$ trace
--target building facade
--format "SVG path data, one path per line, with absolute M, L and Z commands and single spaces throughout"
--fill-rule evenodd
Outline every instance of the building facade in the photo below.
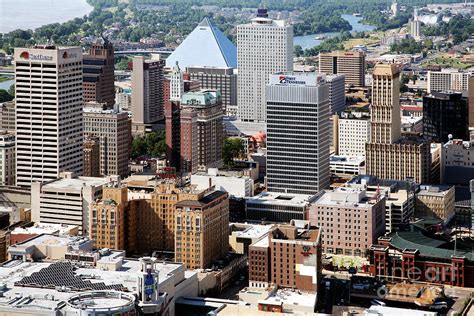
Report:
M 220 91 L 222 96 L 222 105 L 224 113 L 226 113 L 227 107 L 237 106 L 237 75 L 233 68 L 228 67 L 224 68 L 214 67 L 201 67 L 194 66 L 186 68 L 186 73 L 188 73 L 191 80 L 199 80 L 201 89 L 208 89 Z
M 297 194 L 308 194 L 312 195 L 329 186 L 330 173 L 329 168 L 329 153 L 330 131 L 329 116 L 330 112 L 329 105 L 329 88 L 323 77 L 313 73 L 303 74 L 281 73 L 272 76 L 266 90 L 267 108 L 267 191 Z
M 97 162 L 100 166 L 100 175 L 104 176 L 109 175 L 119 175 L 124 179 L 128 174 L 128 163 L 130 151 L 131 135 L 131 125 L 127 112 L 120 112 L 115 109 L 106 110 L 105 104 L 89 103 L 83 108 L 84 137 L 98 137 L 100 150 L 100 160 Z
M 83 151 L 84 157 L 84 168 L 83 175 L 87 177 L 99 177 L 101 173 L 100 154 L 100 142 L 99 137 L 93 136 L 86 136 L 84 143 Z
M 13 134 L 5 133 L 0 133 L 0 184 L 6 186 L 14 186 L 16 183 L 16 169 L 15 156 L 16 146 L 15 137 Z
M 345 84 L 349 85 L 353 85 L 357 87 L 361 87 L 365 86 L 365 71 L 366 65 L 364 52 L 350 51 L 351 52 L 341 51 L 336 51 L 332 52 L 324 53 L 319 54 L 319 71 L 328 75 L 335 74 L 341 74 L 345 75 Z
M 318 290 L 318 282 L 321 278 L 322 265 L 321 260 L 321 231 L 316 227 L 310 226 L 309 222 L 303 221 L 291 221 L 291 223 L 284 225 L 278 225 L 271 229 L 269 233 L 261 239 L 249 246 L 249 283 L 250 287 L 267 287 L 271 285 L 276 285 L 283 288 L 291 288 L 304 291 L 309 291 L 313 292 Z
M 17 150 L 16 154 L 17 186 L 30 186 L 33 181 L 48 181 L 56 179 L 62 171 L 68 171 L 82 175 L 83 169 L 82 151 L 83 135 L 82 117 L 83 97 L 82 49 L 78 48 L 58 48 L 54 46 L 36 46 L 32 48 L 16 48 L 14 55 L 15 59 L 16 101 L 16 124 Z
M 0 103 L 1 118 L 0 123 L 1 121 L 1 130 L 5 130 L 9 133 L 14 134 L 16 133 L 16 125 L 15 100 L 11 100 L 13 101 L 8 101 L 1 104 Z
M 163 70 L 165 63 L 161 60 L 146 60 L 143 56 L 133 57 L 132 90 L 132 133 L 135 135 L 143 135 L 147 132 L 153 130 L 153 124 L 164 118 L 164 96 L 163 92 L 164 74 Z
M 93 44 L 87 53 L 83 55 L 83 84 L 84 102 L 91 102 L 106 103 L 109 108 L 113 107 L 115 105 L 114 66 L 114 49 L 112 44 L 106 40 L 104 44 Z
M 459 92 L 454 92 L 434 92 L 430 95 L 423 97 L 423 131 L 425 135 L 431 138 L 433 142 L 448 142 L 450 134 L 453 138 L 462 139 L 469 139 L 469 100 Z
M 364 256 L 371 245 L 377 241 L 377 238 L 385 233 L 385 210 L 386 196 L 380 195 L 368 198 L 366 190 L 362 189 L 342 187 L 332 191 L 321 193 L 319 198 L 312 205 L 310 209 L 310 218 L 311 224 L 319 227 L 323 231 L 322 242 L 323 251 L 327 253 L 333 254 Z
M 367 117 L 360 118 L 338 118 L 338 154 L 345 156 L 356 156 L 365 157 L 365 147 L 367 142 L 369 142 L 371 129 L 370 128 L 370 119 Z
M 222 191 L 214 191 L 207 194 L 198 200 L 186 200 L 176 203 L 175 210 L 175 261 L 183 263 L 187 269 L 202 269 L 209 268 L 213 262 L 222 258 L 226 255 L 229 250 L 229 201 L 228 194 Z
M 455 69 L 443 69 L 440 71 L 428 71 L 428 75 L 427 92 L 430 93 L 444 91 L 458 91 L 456 92 L 468 91 L 469 85 L 469 79 L 472 75 L 467 72 L 461 72 Z
M 242 121 L 255 122 L 266 122 L 266 111 L 265 88 L 269 81 L 269 75 L 279 72 L 293 70 L 293 27 L 284 21 L 269 19 L 266 9 L 259 9 L 257 16 L 249 24 L 237 25 L 237 32 L 238 92 L 238 116 Z
M 441 183 L 468 186 L 473 177 L 474 173 L 474 166 L 471 160 L 474 156 L 474 146 L 473 142 L 465 141 L 458 139 L 453 139 L 444 144 L 441 149 L 442 153 L 440 155 Z
M 326 76 L 326 80 L 329 86 L 329 98 L 331 113 L 338 113 L 345 110 L 346 106 L 345 91 L 345 75 L 341 74 L 334 74 Z
M 381 179 L 402 180 L 410 178 L 418 183 L 429 182 L 430 177 L 431 159 L 430 147 L 429 143 L 416 137 L 412 139 L 401 137 L 401 123 L 399 89 L 399 70 L 395 64 L 376 64 L 373 74 L 373 81 L 371 115 L 371 123 L 370 141 L 366 145 L 366 152 L 367 174 L 373 175 Z
M 448 222 L 454 216 L 455 200 L 455 186 L 437 185 L 421 185 L 419 190 L 416 194 L 415 216 L 419 218 L 434 218 L 443 220 L 444 222 Z

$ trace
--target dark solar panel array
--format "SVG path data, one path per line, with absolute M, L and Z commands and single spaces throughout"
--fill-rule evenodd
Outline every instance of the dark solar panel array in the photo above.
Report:
M 122 291 L 124 290 L 124 286 L 120 284 L 106 285 L 102 282 L 97 283 L 93 283 L 88 280 L 84 280 L 79 276 L 75 275 L 73 266 L 71 263 L 63 262 L 57 262 L 59 263 L 54 263 L 47 267 L 40 270 L 31 274 L 33 275 L 24 277 L 21 281 L 15 282 L 15 286 L 34 287 L 49 288 L 64 287 L 69 288 L 74 291 L 85 290 L 115 290 Z

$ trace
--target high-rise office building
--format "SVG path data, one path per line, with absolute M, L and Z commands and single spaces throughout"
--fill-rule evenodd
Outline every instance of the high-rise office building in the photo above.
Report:
M 469 90 L 469 79 L 474 76 L 468 72 L 462 72 L 456 69 L 447 68 L 440 71 L 428 71 L 428 75 L 427 92 L 430 93 L 438 91 L 454 91 L 461 92 Z
M 83 151 L 84 156 L 83 171 L 83 175 L 87 177 L 99 177 L 101 173 L 100 170 L 101 167 L 100 162 L 100 141 L 99 137 L 86 135 L 84 142 Z
M 237 105 L 237 74 L 232 67 L 203 67 L 193 66 L 186 68 L 186 73 L 188 73 L 191 79 L 199 81 L 202 89 L 220 90 L 222 97 L 222 102 L 223 110 L 226 111 L 228 107 L 232 107 Z
M 329 98 L 331 113 L 339 113 L 346 109 L 345 88 L 345 75 L 339 74 L 335 74 L 326 76 L 326 80 L 329 86 Z
M 15 180 L 16 173 L 15 168 L 15 148 L 16 150 L 15 136 L 7 132 L 0 132 L 0 185 L 11 186 L 15 185 L 16 181 Z
M 365 53 L 357 51 L 332 51 L 334 52 L 320 53 L 319 56 L 319 71 L 328 74 L 341 74 L 345 75 L 345 84 L 349 85 L 353 85 L 357 87 L 361 87 L 365 86 L 365 70 L 366 66 L 365 59 Z
M 242 121 L 253 122 L 266 122 L 266 114 L 265 87 L 269 80 L 269 75 L 279 72 L 293 71 L 293 27 L 289 24 L 282 20 L 275 20 L 269 19 L 266 9 L 259 9 L 258 13 L 256 18 L 252 19 L 251 23 L 237 26 L 238 78 L 238 116 Z
M 160 60 L 145 60 L 144 56 L 133 57 L 132 90 L 132 133 L 135 135 L 143 135 L 154 129 L 153 125 L 164 118 L 164 97 L 163 90 L 164 74 L 163 69 L 164 65 L 164 61 Z
M 370 124 L 369 117 L 347 117 L 345 118 L 340 118 L 337 120 L 338 136 L 338 150 L 336 154 L 346 156 L 360 156 L 365 157 L 365 145 L 370 139 Z
M 183 151 L 191 148 L 195 133 L 197 133 L 197 167 L 201 170 L 207 170 L 207 168 L 217 168 L 221 167 L 223 163 L 222 156 L 222 149 L 224 137 L 223 124 L 223 115 L 221 95 L 219 91 L 215 90 L 202 90 L 198 92 L 188 92 L 183 95 L 181 99 L 181 153 L 183 157 Z M 196 128 L 186 126 L 183 121 L 185 117 L 192 122 L 196 120 Z M 191 114 L 187 115 L 184 113 L 189 113 L 191 110 Z
M 83 136 L 82 116 L 83 96 L 82 50 L 78 48 L 60 48 L 53 46 L 36 46 L 32 48 L 16 48 L 14 53 L 15 63 L 16 91 L 17 151 L 16 155 L 17 185 L 22 186 L 30 186 L 33 181 L 47 181 L 56 179 L 62 171 L 68 171 L 82 175 L 83 169 L 83 156 L 82 152 Z
M 95 163 L 100 163 L 100 172 L 102 176 L 109 175 L 120 175 L 123 179 L 128 175 L 128 164 L 130 148 L 131 128 L 127 112 L 120 112 L 115 109 L 106 110 L 106 105 L 91 102 L 86 104 L 83 111 L 84 131 L 84 136 L 95 136 L 99 138 L 100 156 L 100 160 Z
M 213 261 L 223 258 L 227 253 L 229 249 L 229 198 L 228 193 L 221 191 L 212 191 L 198 200 L 186 200 L 175 203 L 175 261 L 183 263 L 187 269 L 202 269 L 209 268 Z
M 270 76 L 270 84 L 266 87 L 267 109 L 267 183 L 268 191 L 301 194 L 314 194 L 329 186 L 330 177 L 329 158 L 330 127 L 329 118 L 330 113 L 329 104 L 329 87 L 323 75 L 312 73 L 293 74 L 289 73 L 281 73 Z
M 469 113 L 469 103 L 468 98 L 463 97 L 462 93 L 458 92 L 449 91 L 447 92 L 432 92 L 432 94 L 423 97 L 423 129 L 424 135 L 430 137 L 434 142 L 438 142 L 446 143 L 449 139 L 449 135 L 457 139 L 469 139 L 469 118 L 471 113 Z
M 87 53 L 83 55 L 83 88 L 84 102 L 92 102 L 106 103 L 109 108 L 114 106 L 115 102 L 114 69 L 114 50 L 113 46 L 110 42 L 106 41 L 102 44 L 93 44 Z
M 375 176 L 382 179 L 401 180 L 412 179 L 418 183 L 424 183 L 429 182 L 430 178 L 431 158 L 430 147 L 429 143 L 422 139 L 410 139 L 401 137 L 401 124 L 399 96 L 399 80 L 400 72 L 395 64 L 379 64 L 375 66 L 373 74 L 372 102 L 371 111 L 371 124 L 370 141 L 366 145 L 366 156 L 367 174 Z
M 421 22 L 419 21 L 410 21 L 409 25 L 410 29 L 410 35 L 416 40 L 420 40 L 421 38 Z

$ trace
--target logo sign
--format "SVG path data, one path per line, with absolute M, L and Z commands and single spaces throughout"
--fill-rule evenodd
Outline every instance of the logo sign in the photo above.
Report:
M 306 81 L 302 80 L 298 80 L 295 76 L 291 76 L 281 75 L 279 77 L 279 83 L 282 84 L 296 84 L 305 85 L 306 83 Z
M 77 56 L 77 54 L 73 54 L 66 52 L 64 52 L 62 56 L 63 59 L 76 58 Z
M 40 54 L 33 54 L 26 51 L 25 51 L 20 54 L 20 58 L 27 60 L 38 61 L 52 61 L 53 59 L 53 57 Z

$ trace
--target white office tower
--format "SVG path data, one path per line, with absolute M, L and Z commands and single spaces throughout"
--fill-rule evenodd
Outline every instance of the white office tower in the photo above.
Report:
M 259 9 L 256 18 L 252 19 L 251 23 L 237 26 L 237 52 L 238 74 L 238 109 L 237 111 L 239 119 L 245 122 L 265 122 L 266 118 L 265 93 L 265 87 L 269 81 L 269 77 L 272 73 L 291 71 L 293 70 L 293 27 L 282 20 L 275 20 L 269 19 L 266 9 Z
M 297 194 L 314 194 L 328 187 L 330 183 L 329 148 L 330 144 L 330 127 L 329 85 L 322 74 L 310 73 L 281 73 L 270 76 L 270 84 L 266 86 L 267 114 L 267 190 L 271 192 L 279 192 Z
M 83 138 L 82 115 L 83 100 L 82 85 L 82 48 L 60 48 L 53 46 L 36 46 L 32 48 L 15 48 L 16 106 L 17 140 L 16 165 L 17 175 L 16 183 L 20 186 L 30 186 L 32 182 L 55 180 L 61 172 L 66 171 L 82 174 L 83 168 L 82 142 Z
M 183 74 L 179 66 L 178 62 L 176 62 L 176 63 L 172 70 L 170 78 L 170 100 L 173 101 L 180 101 L 182 96 L 184 93 Z M 164 100 L 167 101 L 169 100 Z

